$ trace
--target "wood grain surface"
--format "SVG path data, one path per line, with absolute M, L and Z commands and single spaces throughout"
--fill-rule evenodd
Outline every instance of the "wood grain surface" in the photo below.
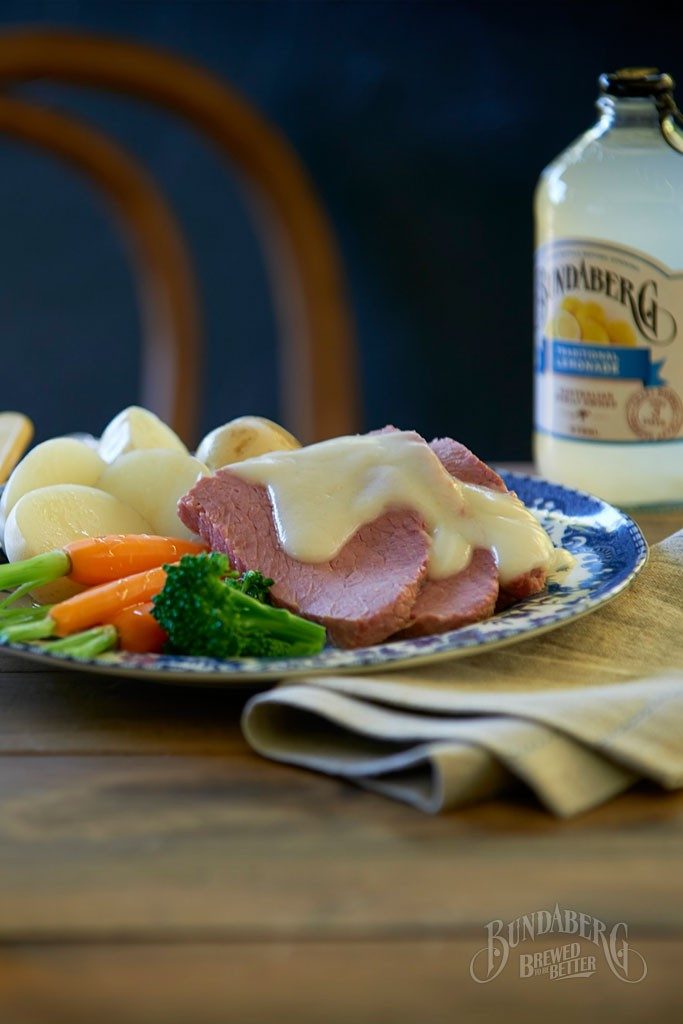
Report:
M 28 946 L 11 949 L 3 958 L 9 976 L 4 988 L 4 1020 L 26 1024 L 93 1024 L 128 1024 L 144 1020 L 145 1024 L 210 1024 L 314 1021 L 335 1024 L 452 1024 L 457 1021 L 556 1021 L 603 1020 L 624 1023 L 678 1019 L 680 996 L 676 979 L 680 962 L 680 946 L 665 940 L 647 939 L 638 945 L 651 968 L 645 983 L 631 986 L 618 981 L 607 970 L 586 979 L 555 982 L 540 978 L 521 979 L 509 969 L 489 985 L 477 985 L 470 980 L 467 965 L 482 936 L 476 935 L 463 939 L 358 941 L 309 945 L 291 942 L 172 945 L 78 945 L 55 947 Z
M 590 1014 L 621 1021 L 658 1021 L 680 1017 L 680 966 L 683 944 L 683 793 L 666 794 L 644 785 L 599 809 L 569 821 L 554 821 L 524 791 L 434 819 L 331 779 L 262 761 L 248 750 L 239 731 L 239 716 L 247 691 L 189 689 L 52 670 L 0 653 L 0 1023 L 5 1024 L 210 1024 L 227 1021 L 427 1022 L 488 1019 L 568 1021 Z M 629 926 L 629 941 L 647 958 L 648 976 L 639 986 L 622 983 L 601 959 L 592 978 L 553 982 L 544 977 L 520 978 L 516 960 L 492 983 L 478 986 L 469 976 L 470 959 L 485 942 L 484 924 L 493 918 L 508 919 L 557 904 Z

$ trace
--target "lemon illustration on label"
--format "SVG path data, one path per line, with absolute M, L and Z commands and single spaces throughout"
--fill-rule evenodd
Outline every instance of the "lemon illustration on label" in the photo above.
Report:
M 561 303 L 561 309 L 571 314 L 575 314 L 577 310 L 581 308 L 582 304 L 578 298 L 574 296 L 566 296 Z
M 599 320 L 587 314 L 584 309 L 577 313 L 577 319 L 580 325 L 582 340 L 591 343 L 608 345 L 610 340 L 605 326 Z
M 637 343 L 635 332 L 632 326 L 626 320 L 614 320 L 607 323 L 606 328 L 611 344 L 623 347 L 635 347 Z
M 564 310 L 560 310 L 547 324 L 545 333 L 548 338 L 557 338 L 562 340 L 575 341 L 581 340 L 581 331 L 579 323 L 575 317 L 570 313 Z
M 636 333 L 632 325 L 622 319 L 610 320 L 605 310 L 597 301 L 582 301 L 575 296 L 565 296 L 557 307 L 555 315 L 549 318 L 545 330 L 546 337 L 567 341 L 581 341 L 588 344 L 603 345 L 612 345 L 622 347 L 636 347 L 638 343 Z
M 603 326 L 606 322 L 606 313 L 599 303 L 592 301 L 582 303 L 580 314 L 585 317 L 603 324 Z

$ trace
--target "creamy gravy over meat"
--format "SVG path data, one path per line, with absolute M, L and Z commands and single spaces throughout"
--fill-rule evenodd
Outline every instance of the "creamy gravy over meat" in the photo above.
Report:
M 411 509 L 420 515 L 431 538 L 429 574 L 432 579 L 445 578 L 466 568 L 475 547 L 489 548 L 495 555 L 502 584 L 538 567 L 550 571 L 567 565 L 567 553 L 554 548 L 548 534 L 516 496 L 461 482 L 451 476 L 425 442 L 411 431 L 342 437 L 292 451 L 274 452 L 227 467 L 234 475 L 267 488 L 273 510 L 274 521 L 282 548 L 293 558 L 310 564 L 331 561 L 356 531 L 390 509 Z

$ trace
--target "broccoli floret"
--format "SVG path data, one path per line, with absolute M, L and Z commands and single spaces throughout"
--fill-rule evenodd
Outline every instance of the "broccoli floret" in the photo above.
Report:
M 236 572 L 226 579 L 227 584 L 234 587 L 253 599 L 263 603 L 269 603 L 269 591 L 274 582 L 273 580 L 265 577 L 259 572 L 254 570 L 249 570 L 240 576 Z
M 314 654 L 321 650 L 325 642 L 325 630 L 320 626 L 255 599 L 247 591 L 251 588 L 264 596 L 272 582 L 256 573 L 235 579 L 225 555 L 215 552 L 207 554 L 184 555 L 178 564 L 166 566 L 167 579 L 163 589 L 153 600 L 154 606 L 152 614 L 169 636 L 169 649 L 173 652 L 221 659 L 239 657 L 288 657 Z

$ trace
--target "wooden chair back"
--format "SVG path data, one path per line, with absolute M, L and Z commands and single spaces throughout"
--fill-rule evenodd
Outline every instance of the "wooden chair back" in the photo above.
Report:
M 196 439 L 200 393 L 201 335 L 197 296 L 191 265 L 177 222 L 154 183 L 129 155 L 99 132 L 73 118 L 8 94 L 9 86 L 40 79 L 115 91 L 156 104 L 182 117 L 216 146 L 238 171 L 266 255 L 278 323 L 282 417 L 284 424 L 305 443 L 358 430 L 358 393 L 355 345 L 337 246 L 325 214 L 300 161 L 286 140 L 222 80 L 174 54 L 116 38 L 52 30 L 12 30 L 0 34 L 0 131 L 54 153 L 80 170 L 103 193 L 124 231 L 135 266 L 143 314 L 142 401 L 160 415 L 191 445 Z

